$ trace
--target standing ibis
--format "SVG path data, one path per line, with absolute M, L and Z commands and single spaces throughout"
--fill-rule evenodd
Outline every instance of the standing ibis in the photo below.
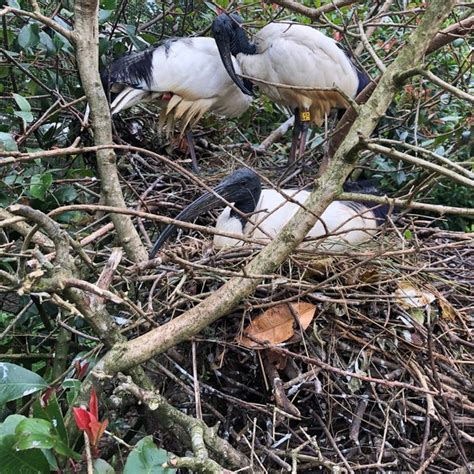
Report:
M 320 126 L 331 108 L 348 108 L 347 100 L 338 91 L 343 92 L 347 97 L 354 98 L 369 82 L 368 76 L 357 69 L 347 54 L 339 47 L 337 42 L 311 27 L 292 23 L 269 23 L 254 35 L 254 42 L 250 42 L 241 24 L 242 20 L 237 14 L 222 14 L 216 17 L 212 25 L 212 31 L 225 67 L 234 81 L 245 94 L 252 94 L 247 86 L 248 82 L 239 77 L 232 58 L 237 58 L 237 63 L 244 75 L 253 78 L 263 92 L 276 102 L 288 107 L 294 112 L 295 118 L 289 162 L 293 162 L 298 148 L 300 156 L 304 151 L 308 126 L 311 121 Z
M 281 193 L 273 189 L 261 189 L 261 183 L 257 173 L 242 167 L 229 176 L 214 188 L 214 193 L 206 193 L 187 206 L 175 219 L 183 221 L 189 221 L 214 208 L 223 206 L 222 199 L 234 204 L 232 208 L 227 206 L 219 216 L 216 223 L 216 229 L 239 236 L 257 239 L 265 243 L 274 237 L 294 215 L 310 194 L 310 191 L 300 191 L 293 189 L 285 189 Z M 372 237 L 387 211 L 387 205 L 373 208 L 366 204 L 349 201 L 334 201 L 327 208 L 306 236 L 313 238 L 322 238 L 327 235 L 323 245 L 327 249 L 338 251 L 363 243 Z M 151 250 L 150 258 L 154 258 L 157 252 L 176 230 L 176 226 L 168 225 L 161 234 Z M 222 248 L 242 245 L 242 240 L 214 234 L 214 248 Z M 311 242 L 307 242 L 304 246 L 311 246 Z
M 196 156 L 192 140 L 192 127 L 207 111 L 230 118 L 238 116 L 246 111 L 252 101 L 246 86 L 244 94 L 234 83 L 227 73 L 222 62 L 214 39 L 205 37 L 168 39 L 160 44 L 146 50 L 125 55 L 112 62 L 108 69 L 101 74 L 105 90 L 112 93 L 111 113 L 115 114 L 140 102 L 158 101 L 162 104 L 161 123 L 166 124 L 166 128 L 169 133 L 178 119 L 182 122 L 182 134 L 186 133 L 194 171 L 198 170 Z M 232 67 L 240 72 L 238 64 L 233 62 Z

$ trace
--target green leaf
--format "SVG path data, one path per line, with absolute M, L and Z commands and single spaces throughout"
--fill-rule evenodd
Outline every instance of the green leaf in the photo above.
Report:
M 34 417 L 46 420 L 50 422 L 53 431 L 64 444 L 68 445 L 68 437 L 66 429 L 65 430 L 64 419 L 56 396 L 54 393 L 48 400 L 46 406 L 43 406 L 41 400 L 36 400 L 33 406 L 33 413 Z
M 36 174 L 31 177 L 30 186 L 29 190 L 32 197 L 40 200 L 44 201 L 46 193 L 53 181 L 52 173 L 44 173 L 42 174 Z
M 26 418 L 25 416 L 21 415 L 14 414 L 7 417 L 4 422 L 0 424 L 0 436 L 7 435 L 14 435 L 16 430 L 17 425 Z
M 412 237 L 412 232 L 408 229 L 406 229 L 404 233 L 404 237 L 406 240 L 410 240 Z
M 40 40 L 41 44 L 45 47 L 47 54 L 47 55 L 52 56 L 56 54 L 56 47 L 53 42 L 53 41 L 49 35 L 43 31 L 41 31 L 39 37 L 40 35 Z
M 113 10 L 106 10 L 100 9 L 99 12 L 99 24 L 103 24 L 104 23 L 111 17 L 114 12 Z
M 26 49 L 31 48 L 35 46 L 39 43 L 40 39 L 39 32 L 39 28 L 38 24 L 34 23 L 29 23 L 24 26 L 20 31 L 18 37 L 18 43 L 21 48 Z
M 80 455 L 68 447 L 55 432 L 52 423 L 46 420 L 38 418 L 28 418 L 18 424 L 16 430 L 17 443 L 15 447 L 21 450 L 36 448 L 45 449 L 49 449 L 53 448 L 61 455 L 79 460 L 82 459 Z
M 43 435 L 51 435 L 51 431 L 52 427 L 50 422 L 46 420 L 38 418 L 27 418 L 18 424 L 15 433 L 18 435 L 30 435 L 34 434 Z
M 7 66 L 1 66 L 0 69 L 0 79 L 3 78 L 7 78 L 10 73 L 10 68 Z
M 116 8 L 116 4 L 117 4 L 116 0 L 101 0 L 100 3 L 100 7 L 107 10 L 113 10 Z
M 124 25 L 126 33 L 132 43 L 136 49 L 141 50 L 145 49 L 149 45 L 146 43 L 140 38 L 136 35 L 136 27 L 133 25 Z
M 124 469 L 123 474 L 153 473 L 154 474 L 170 474 L 176 472 L 176 469 L 168 468 L 164 468 L 163 464 L 167 462 L 169 457 L 169 453 L 162 449 L 157 448 L 153 441 L 152 436 L 147 436 L 138 442 L 128 457 Z
M 12 94 L 14 99 L 21 111 L 27 112 L 31 112 L 31 107 L 29 103 L 26 98 L 25 98 L 19 94 L 15 93 Z
M 113 467 L 104 460 L 100 458 L 99 458 L 94 461 L 93 466 L 93 470 L 94 474 L 115 474 L 115 471 Z
M 35 373 L 23 368 L 24 367 L 9 363 L 0 363 L 0 407 L 9 401 L 15 400 L 24 396 L 29 395 L 37 391 L 47 388 L 48 384 L 44 379 Z
M 14 8 L 21 9 L 21 7 L 17 1 L 18 0 L 8 0 L 8 4 L 9 6 Z
M 19 450 L 38 449 L 50 449 L 54 447 L 55 441 L 51 435 L 39 434 L 32 434 L 28 435 L 23 435 L 17 436 L 17 441 L 14 447 Z
M 18 149 L 17 145 L 15 141 L 10 133 L 2 132 L 0 132 L 0 149 L 4 148 L 4 151 L 18 151 Z
M 32 122 L 34 118 L 32 113 L 27 111 L 14 111 L 14 115 L 23 119 L 24 121 L 24 122 L 28 123 Z
M 49 464 L 42 452 L 38 449 L 33 449 L 22 451 L 18 451 L 15 449 L 16 437 L 13 435 L 0 436 L 0 467 L 2 474 L 28 474 L 49 473 L 50 469 Z
M 74 186 L 70 185 L 63 185 L 53 194 L 60 203 L 66 203 L 74 201 L 77 198 L 78 194 Z

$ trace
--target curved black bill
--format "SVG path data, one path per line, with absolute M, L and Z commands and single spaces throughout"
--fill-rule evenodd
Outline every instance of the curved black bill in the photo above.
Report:
M 244 94 L 251 96 L 253 96 L 253 92 L 246 87 L 243 80 L 236 74 L 232 60 L 232 57 L 229 39 L 225 36 L 219 35 L 215 35 L 215 40 L 224 66 L 227 72 L 231 78 Z
M 202 195 L 190 204 L 176 216 L 176 219 L 181 221 L 188 222 L 193 220 L 202 214 L 211 210 L 216 207 L 225 205 L 221 198 L 228 200 L 232 198 L 232 192 L 222 185 L 218 185 L 214 190 L 219 196 L 217 196 L 209 192 Z M 149 254 L 150 259 L 154 258 L 159 250 L 166 242 L 177 230 L 177 226 L 173 224 L 169 224 L 160 235 Z

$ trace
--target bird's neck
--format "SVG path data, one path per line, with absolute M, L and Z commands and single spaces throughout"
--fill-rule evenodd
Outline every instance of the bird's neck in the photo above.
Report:
M 255 211 L 259 201 L 261 193 L 261 189 L 254 190 L 248 190 L 248 195 L 244 198 L 238 200 L 234 202 L 234 209 L 231 208 L 230 217 L 234 217 L 240 220 L 242 224 L 242 228 L 244 228 L 248 221 L 248 217 L 246 215 L 252 214 Z
M 367 74 L 363 71 L 360 71 L 357 67 L 356 70 L 358 78 L 358 86 L 356 94 L 357 95 L 369 84 L 370 80 L 370 79 Z
M 256 45 L 250 42 L 245 32 L 241 27 L 236 32 L 230 46 L 231 48 L 231 53 L 234 57 L 241 53 L 244 54 L 249 54 L 251 55 L 256 54 Z

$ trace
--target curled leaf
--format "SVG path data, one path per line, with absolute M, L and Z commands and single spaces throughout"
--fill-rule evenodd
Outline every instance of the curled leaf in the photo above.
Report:
M 263 343 L 278 344 L 290 339 L 295 334 L 295 326 L 298 330 L 298 325 L 294 318 L 297 317 L 303 331 L 308 327 L 315 315 L 315 305 L 308 303 L 284 303 L 272 307 L 256 318 L 245 328 L 243 336 L 239 339 L 239 343 L 248 348 L 259 348 L 259 341 Z

